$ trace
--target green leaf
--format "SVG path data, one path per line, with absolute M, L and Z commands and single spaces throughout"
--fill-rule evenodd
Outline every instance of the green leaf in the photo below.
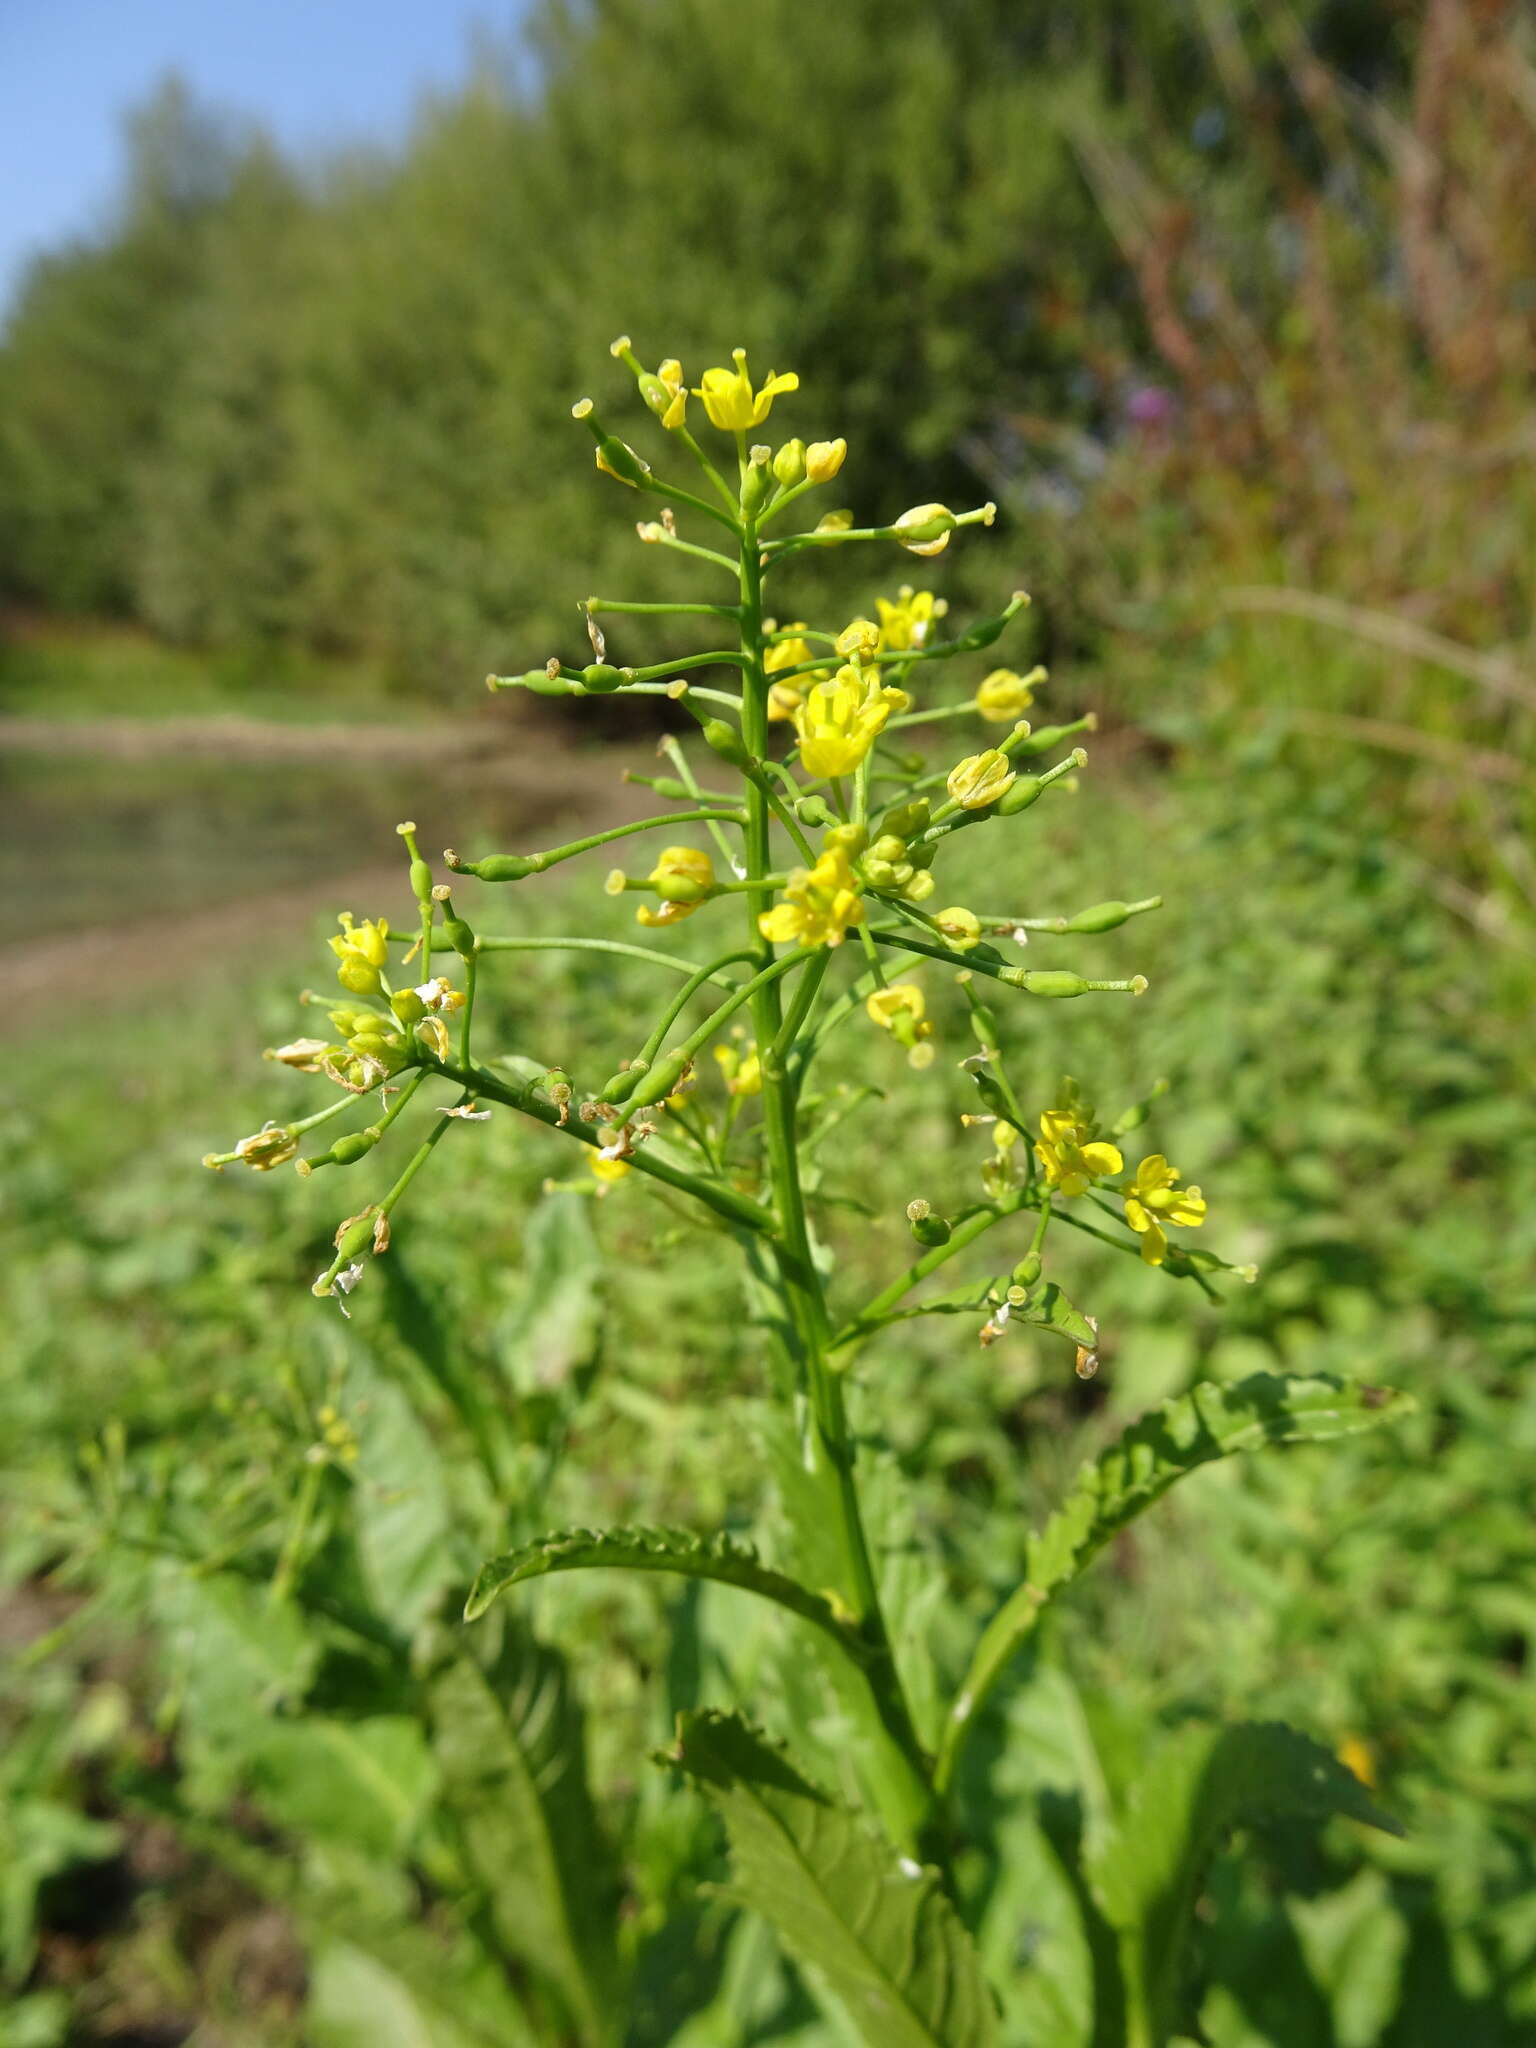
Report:
M 360 1570 L 372 1608 L 406 1636 L 435 1609 L 456 1570 L 449 1543 L 451 1520 L 448 1482 L 437 1446 L 404 1391 L 380 1372 L 360 1362 L 354 1367 L 352 1389 L 358 1431 L 359 1455 L 350 1496 Z
M 1158 1408 L 1131 1426 L 1109 1450 L 1083 1467 L 1065 1503 L 1027 1544 L 1025 1582 L 1011 1595 L 984 1632 L 951 1712 L 942 1742 L 938 1769 L 941 1783 L 949 1783 L 964 1734 L 1017 1651 L 1032 1634 L 1045 1607 L 1123 1527 L 1160 1498 L 1179 1478 L 1216 1459 L 1270 1445 L 1324 1441 L 1398 1421 L 1416 1406 L 1409 1395 L 1331 1378 L 1255 1374 L 1233 1385 L 1204 1384 Z
M 1051 1330 L 1075 1344 L 1090 1350 L 1095 1348 L 1098 1338 L 1094 1328 L 1055 1282 L 1045 1280 L 1032 1290 L 1024 1304 L 1012 1310 L 1013 1320 Z
M 563 1660 L 545 1647 L 508 1635 L 488 1671 L 467 1655 L 456 1656 L 430 1683 L 429 1708 L 444 1790 L 467 1869 L 483 1896 L 484 1910 L 503 1950 L 519 1959 L 553 1990 L 579 2041 L 594 2048 L 614 2040 L 620 1970 L 613 1942 L 620 1885 L 587 1789 L 582 1719 L 571 1696 Z
M 680 1715 L 675 1759 L 721 1810 L 729 1836 L 736 1894 L 773 1924 L 790 1952 L 825 1985 L 871 2048 L 990 2048 L 997 2040 L 995 2007 L 973 1944 L 941 1887 L 938 1873 L 900 1857 L 857 1816 L 801 1777 L 782 1753 L 736 1717 L 709 1712 Z
M 312 1714 L 274 1724 L 255 1747 L 248 1766 L 252 1791 L 265 1812 L 294 1836 L 343 1843 L 383 1862 L 398 1862 L 408 1854 L 435 1787 L 436 1767 L 416 1721 L 403 1715 L 377 1715 L 353 1722 Z
M 1097 1834 L 1086 1855 L 1087 1876 L 1105 1917 L 1118 1932 L 1126 1992 L 1127 2048 L 1164 2048 L 1177 2018 L 1187 1940 L 1205 1869 L 1228 1830 L 1275 1815 L 1321 1821 L 1337 1813 L 1398 1834 L 1402 1830 L 1376 1807 L 1362 1784 L 1326 1749 L 1282 1723 L 1184 1728 L 1164 1743 L 1138 1778 L 1120 1816 Z
M 464 1610 L 466 1621 L 479 1618 L 503 1590 L 519 1582 L 552 1573 L 603 1567 L 675 1574 L 730 1584 L 777 1603 L 831 1633 L 849 1655 L 857 1655 L 857 1640 L 843 1625 L 830 1601 L 786 1575 L 761 1564 L 752 1545 L 726 1535 L 705 1537 L 680 1529 L 634 1527 L 596 1531 L 577 1529 L 555 1533 L 488 1562 L 478 1573 Z
M 429 1928 L 417 1918 L 383 1916 L 371 1902 L 327 1881 L 325 1864 L 258 1847 L 229 1825 L 189 1812 L 161 1782 L 136 1773 L 118 1782 L 126 1803 L 166 1821 L 189 1846 L 224 1867 L 254 1891 L 284 1907 L 322 1955 L 335 1943 L 372 1963 L 370 1998 L 376 2006 L 390 1997 L 379 1981 L 385 1977 L 395 1986 L 394 1997 L 414 2010 L 416 2033 L 373 2035 L 372 2040 L 430 2040 L 436 2048 L 534 2048 L 538 2038 L 507 1982 L 505 1970 L 463 1925 Z

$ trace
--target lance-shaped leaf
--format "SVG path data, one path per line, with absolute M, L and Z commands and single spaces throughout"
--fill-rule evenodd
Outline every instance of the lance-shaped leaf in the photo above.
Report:
M 1016 1652 L 1031 1635 L 1050 1599 L 1074 1578 L 1118 1531 L 1162 1496 L 1180 1477 L 1215 1459 L 1273 1444 L 1325 1441 L 1398 1420 L 1414 1407 L 1411 1396 L 1330 1378 L 1256 1374 L 1232 1385 L 1204 1384 L 1158 1408 L 1131 1426 L 1109 1450 L 1083 1467 L 1070 1496 L 1027 1546 L 1025 1579 L 985 1630 L 945 1728 L 938 1766 L 939 1783 L 948 1785 L 965 1732 Z
M 772 1923 L 789 1951 L 838 2002 L 861 2038 L 875 2048 L 993 2048 L 997 2038 L 995 2007 L 973 1943 L 942 1889 L 937 1872 L 898 1855 L 867 1823 L 800 1776 L 782 1752 L 736 1717 L 708 1712 L 680 1715 L 676 1760 L 718 1806 L 727 1827 L 736 1895 Z
M 679 1529 L 634 1527 L 596 1531 L 577 1529 L 552 1534 L 488 1562 L 478 1573 L 465 1607 L 465 1620 L 477 1620 L 501 1592 L 517 1583 L 551 1573 L 597 1568 L 666 1573 L 713 1580 L 746 1590 L 786 1608 L 831 1634 L 848 1655 L 859 1658 L 860 1642 L 827 1598 L 792 1578 L 761 1564 L 752 1545 L 725 1535 L 704 1537 Z
M 559 2000 L 569 2038 L 587 2048 L 607 2048 L 616 2039 L 622 1972 L 614 1944 L 620 1882 L 586 1784 L 584 1729 L 559 1655 L 509 1630 L 488 1670 L 467 1655 L 454 1658 L 431 1681 L 428 1698 L 435 1752 L 461 1855 L 501 1949 L 523 1961 Z
M 1279 1723 L 1185 1727 L 1164 1743 L 1137 1780 L 1119 1818 L 1099 1832 L 1087 1856 L 1087 1874 L 1102 1911 L 1118 1935 L 1125 1987 L 1127 2048 L 1164 2048 L 1179 2017 L 1185 1949 L 1204 1872 L 1226 1832 L 1238 1825 L 1278 1815 L 1321 1821 L 1338 1813 L 1397 1834 L 1398 1826 L 1375 1806 L 1363 1785 L 1330 1752 L 1297 1731 Z

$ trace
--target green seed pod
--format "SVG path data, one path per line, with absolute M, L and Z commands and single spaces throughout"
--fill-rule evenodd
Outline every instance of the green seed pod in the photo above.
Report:
M 551 676 L 546 668 L 529 671 L 521 677 L 508 680 L 527 689 L 535 695 L 552 697 L 562 697 L 574 694 L 576 687 L 575 679 L 558 674 Z
M 432 900 L 433 874 L 430 865 L 423 859 L 417 857 L 412 859 L 409 865 L 409 879 L 411 888 L 419 903 L 426 904 Z
M 908 1210 L 909 1227 L 915 1241 L 924 1247 L 935 1248 L 948 1242 L 952 1234 L 952 1227 L 946 1219 L 932 1212 L 925 1203 L 913 1203 Z M 914 1208 L 922 1213 L 913 1215 Z
M 337 1256 L 344 1261 L 350 1261 L 370 1251 L 373 1246 L 375 1211 L 370 1210 L 355 1218 L 340 1234 L 336 1243 Z
M 1004 971 L 999 978 L 1011 986 L 1018 987 L 1035 996 L 1054 998 L 1072 998 L 1088 992 L 1090 983 L 1081 976 L 1064 970 L 1032 970 L 1013 968 Z
M 970 1015 L 973 1032 L 979 1045 L 985 1049 L 995 1049 L 999 1043 L 998 1025 L 995 1014 L 989 1006 L 971 995 Z
M 999 816 L 1013 816 L 1025 810 L 1038 800 L 1045 786 L 1041 778 L 1027 775 L 1019 775 L 993 807 Z
M 380 1140 L 381 1133 L 376 1127 L 370 1127 L 362 1131 L 347 1134 L 335 1141 L 329 1155 L 332 1163 L 343 1165 L 355 1163 L 367 1155 Z
M 592 663 L 582 670 L 582 680 L 587 693 L 606 694 L 619 690 L 624 681 L 623 671 L 609 663 Z
M 725 721 L 717 718 L 709 718 L 702 723 L 701 730 L 705 742 L 722 758 L 744 773 L 756 766 L 737 729 Z
M 1075 737 L 1086 728 L 1082 720 L 1071 724 L 1056 725 L 1038 728 L 1015 743 L 1009 751 L 1017 757 L 1033 757 L 1052 750 L 1068 739 Z
M 1042 1264 L 1039 1254 L 1032 1252 L 1023 1257 L 1013 1269 L 1011 1277 L 1014 1284 L 1025 1289 L 1033 1286 L 1040 1276 Z
M 628 1096 L 628 1107 L 633 1110 L 653 1106 L 674 1092 L 689 1066 L 687 1058 L 679 1054 L 672 1054 L 661 1059 L 642 1078 L 632 1095 Z
M 624 1102 L 649 1070 L 648 1064 L 638 1062 L 612 1075 L 598 1092 L 594 1100 L 604 1104 L 615 1105 Z
M 643 401 L 651 412 L 659 419 L 666 413 L 674 401 L 675 394 L 656 374 L 646 371 L 637 376 L 637 386 Z
M 957 637 L 956 646 L 967 651 L 975 651 L 991 646 L 1000 638 L 1008 623 L 1010 615 L 1003 615 L 976 621 Z
M 468 874 L 485 882 L 496 883 L 518 881 L 542 870 L 544 864 L 541 856 L 527 857 L 508 854 L 490 855 L 478 861 L 464 861 L 451 849 L 443 856 L 451 872 Z
M 1124 901 L 1107 901 L 1086 908 L 1065 921 L 1061 928 L 1066 933 L 1098 933 L 1113 929 L 1124 923 L 1131 914 L 1129 906 Z
M 1010 1120 L 1012 1114 L 1005 1091 L 986 1067 L 978 1065 L 970 1069 L 979 1096 L 987 1109 L 1006 1120 Z

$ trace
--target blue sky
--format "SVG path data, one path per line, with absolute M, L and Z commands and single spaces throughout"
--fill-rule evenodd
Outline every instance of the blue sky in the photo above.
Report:
M 98 225 L 108 213 L 121 157 L 121 117 L 174 67 L 201 98 L 256 116 L 287 145 L 306 152 L 340 140 L 393 138 L 404 130 L 419 91 L 459 80 L 476 23 L 503 31 L 523 12 L 518 0 L 218 0 L 0 0 L 0 312 L 8 302 L 21 266 L 35 250 Z

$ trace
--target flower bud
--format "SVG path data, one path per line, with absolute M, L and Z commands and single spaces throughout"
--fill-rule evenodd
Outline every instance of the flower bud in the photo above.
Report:
M 428 1014 L 426 1005 L 413 988 L 395 991 L 390 998 L 390 1007 L 397 1019 L 404 1025 L 409 1026 L 418 1022 Z
M 950 535 L 958 523 L 954 514 L 942 504 L 931 503 L 909 509 L 894 522 L 900 544 L 910 552 L 923 556 L 936 556 L 947 546 Z
M 802 440 L 794 438 L 783 445 L 774 456 L 772 464 L 773 474 L 780 485 L 786 489 L 795 488 L 806 476 L 806 448 Z
M 821 545 L 835 544 L 853 524 L 854 518 L 852 510 L 848 508 L 839 508 L 824 515 L 815 528 L 811 537 Z
M 825 483 L 835 477 L 842 468 L 847 452 L 846 440 L 840 437 L 831 441 L 812 443 L 805 451 L 805 474 L 812 484 Z
M 834 816 L 822 795 L 812 793 L 801 797 L 795 801 L 793 808 L 800 822 L 813 829 L 818 829 L 831 823 Z
M 738 730 L 726 721 L 718 718 L 711 718 L 702 722 L 701 731 L 705 742 L 722 758 L 743 772 L 747 772 L 756 765 Z
M 956 951 L 968 951 L 981 941 L 981 923 L 972 911 L 962 906 L 953 906 L 938 913 L 936 919 L 940 932 L 949 946 Z
M 748 519 L 753 518 L 761 511 L 769 496 L 773 481 L 770 465 L 770 450 L 765 446 L 756 446 L 751 450 L 749 461 L 741 484 L 740 501 L 742 513 Z
M 964 758 L 949 772 L 946 785 L 950 798 L 964 810 L 981 810 L 993 804 L 1006 793 L 1017 777 L 1006 756 L 999 749 L 988 749 L 982 753 Z
M 927 827 L 930 816 L 930 803 L 925 796 L 902 803 L 887 812 L 882 822 L 883 830 L 905 841 L 910 841 Z
M 1039 1277 L 1042 1269 L 1042 1262 L 1038 1253 L 1030 1252 L 1013 1269 L 1011 1278 L 1014 1285 L 1024 1289 L 1032 1287 Z

